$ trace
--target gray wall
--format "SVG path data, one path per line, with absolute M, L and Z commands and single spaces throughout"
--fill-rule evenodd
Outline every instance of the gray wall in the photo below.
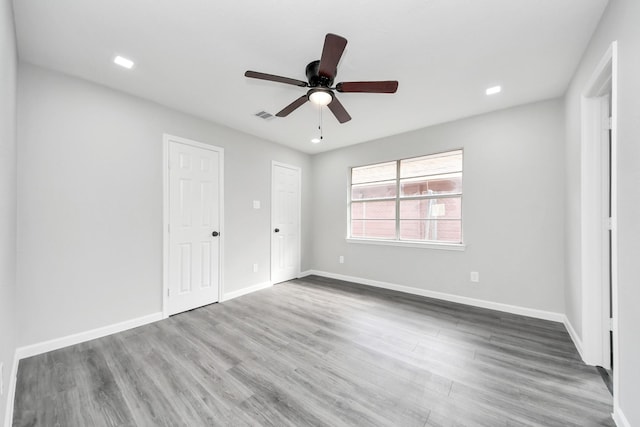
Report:
M 4 395 L 0 396 L 0 423 L 4 423 L 7 399 L 8 380 L 13 361 L 15 346 L 15 318 L 16 253 L 16 91 L 17 53 L 12 8 L 10 0 L 1 0 L 0 5 L 0 363 L 4 363 L 3 379 L 5 386 Z
M 563 114 L 561 100 L 553 100 L 486 114 L 313 156 L 314 268 L 318 270 L 524 307 L 561 313 L 564 309 L 563 280 L 563 196 Z M 348 167 L 444 151 L 457 148 L 464 148 L 463 205 L 465 252 L 459 252 L 429 249 L 355 244 L 346 242 Z M 480 272 L 480 283 L 476 285 L 469 282 L 471 270 Z M 345 255 L 345 264 L 338 264 L 338 255 Z
M 16 197 L 15 124 L 16 53 L 10 0 L 0 3 L 0 257 L 0 361 L 5 363 L 5 384 L 16 343 L 14 307 L 19 307 L 17 344 L 27 345 L 161 311 L 161 227 L 162 195 L 161 140 L 165 132 L 225 147 L 226 226 L 225 283 L 227 293 L 269 280 L 270 161 L 276 160 L 300 166 L 303 171 L 303 270 L 314 269 L 554 312 L 565 312 L 580 335 L 582 323 L 580 281 L 579 95 L 595 65 L 613 40 L 619 40 L 619 262 L 620 406 L 632 425 L 640 425 L 640 370 L 640 343 L 635 329 L 640 322 L 640 270 L 640 195 L 636 187 L 640 179 L 640 97 L 640 28 L 636 25 L 640 4 L 635 0 L 612 0 L 584 56 L 564 100 L 544 102 L 478 116 L 309 157 L 280 146 L 109 89 L 24 64 L 20 67 L 18 95 L 18 192 Z M 464 208 L 465 252 L 346 244 L 347 167 L 463 147 L 465 151 Z M 18 285 L 16 291 L 16 202 L 18 211 Z M 480 285 L 469 284 L 469 271 L 480 271 Z M 253 199 L 262 200 L 262 211 L 250 209 Z M 260 264 L 260 273 L 252 273 L 252 263 Z M 338 255 L 345 255 L 345 264 L 338 264 Z M 0 403 L 0 417 L 5 409 L 5 398 Z
M 618 205 L 619 339 L 619 363 L 617 367 L 619 375 L 619 405 L 632 427 L 640 424 L 640 370 L 637 365 L 640 360 L 640 341 L 638 333 L 640 322 L 640 288 L 639 283 L 640 269 L 640 193 L 637 188 L 640 181 L 640 58 L 640 27 L 637 22 L 640 15 L 640 3 L 636 0 L 611 0 L 578 68 L 565 97 L 566 127 L 566 159 L 568 203 L 567 208 L 567 264 L 566 309 L 570 322 L 578 329 L 582 322 L 581 302 L 579 220 L 580 200 L 580 97 L 591 74 L 611 43 L 617 39 L 619 56 L 618 81 Z
M 26 345 L 104 326 L 161 311 L 162 261 L 162 136 L 167 133 L 225 147 L 225 249 L 224 265 L 225 293 L 269 281 L 271 160 L 275 160 L 301 167 L 303 179 L 303 218 L 309 218 L 309 156 L 269 142 L 165 108 L 156 104 L 93 84 L 25 64 L 20 64 L 18 92 L 18 305 L 19 345 Z M 303 254 L 308 253 L 309 223 L 303 224 Z M 261 200 L 263 209 L 253 210 L 251 200 Z M 310 260 L 303 257 L 302 268 L 309 268 Z M 253 273 L 254 262 L 260 265 L 259 273 Z

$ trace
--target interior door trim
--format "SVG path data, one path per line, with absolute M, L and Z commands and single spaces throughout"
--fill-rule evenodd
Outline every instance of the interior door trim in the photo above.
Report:
M 300 167 L 272 160 L 271 171 L 271 216 L 270 223 L 272 232 L 275 226 L 274 222 L 275 210 L 275 191 L 273 179 L 274 175 L 274 168 L 277 166 L 291 169 L 297 171 L 298 177 L 298 201 L 297 205 L 298 213 L 298 230 L 297 249 L 297 255 L 296 277 L 300 277 L 301 267 L 301 256 L 302 234 L 302 192 L 302 170 Z M 273 243 L 274 233 L 271 232 L 270 243 L 270 280 L 272 284 L 274 283 L 273 272 Z
M 614 414 L 619 411 L 619 363 L 618 302 L 618 238 L 617 225 L 618 211 L 617 156 L 618 80 L 617 76 L 618 62 L 617 42 L 613 41 L 609 46 L 606 52 L 594 70 L 581 95 L 580 115 L 581 137 L 580 143 L 581 221 L 580 237 L 581 241 L 580 263 L 581 285 L 582 358 L 585 363 L 591 365 L 603 365 L 603 338 L 607 335 L 604 330 L 609 328 L 604 319 L 609 317 L 609 307 L 606 303 L 608 296 L 603 290 L 602 277 L 602 270 L 604 259 L 602 255 L 604 228 L 602 222 L 603 200 L 601 191 L 593 191 L 593 188 L 600 189 L 602 185 L 602 144 L 604 131 L 610 130 L 611 158 L 610 183 L 611 210 L 610 214 L 611 244 L 611 284 L 613 351 L 613 404 Z M 603 97 L 610 93 L 611 99 L 610 120 L 603 120 L 602 116 L 597 114 L 602 107 Z
M 193 147 L 219 152 L 219 228 L 220 234 L 218 238 L 220 246 L 219 254 L 218 283 L 218 301 L 222 301 L 222 295 L 224 295 L 224 238 L 226 233 L 224 233 L 224 148 L 176 136 L 164 133 L 163 136 L 163 155 L 162 162 L 163 184 L 163 258 L 162 267 L 163 271 L 162 288 L 162 311 L 163 319 L 169 318 L 169 305 L 168 301 L 169 283 L 169 230 L 170 218 L 169 211 L 170 207 L 169 198 L 169 147 L 172 142 L 188 145 Z

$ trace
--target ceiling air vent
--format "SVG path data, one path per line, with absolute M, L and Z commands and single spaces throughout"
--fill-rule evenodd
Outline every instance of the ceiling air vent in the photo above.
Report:
M 271 120 L 275 117 L 273 115 L 269 113 L 264 111 L 261 111 L 257 113 L 254 115 L 265 120 Z

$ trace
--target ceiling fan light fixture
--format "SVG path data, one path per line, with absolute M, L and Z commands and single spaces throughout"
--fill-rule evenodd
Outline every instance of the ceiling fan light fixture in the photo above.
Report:
M 321 142 L 321 139 L 319 138 L 312 138 L 311 141 L 312 143 L 316 144 Z
M 320 89 L 313 89 L 309 91 L 308 98 L 311 102 L 317 105 L 322 106 L 326 106 L 332 102 L 333 98 L 333 94 L 330 90 Z
M 339 35 L 328 33 L 325 38 L 320 60 L 311 61 L 304 69 L 308 82 L 291 78 L 248 70 L 244 73 L 245 77 L 270 81 L 308 88 L 307 93 L 299 97 L 277 113 L 275 117 L 286 117 L 308 101 L 319 106 L 326 106 L 340 124 L 350 121 L 351 117 L 339 100 L 335 95 L 334 91 L 344 93 L 396 93 L 398 86 L 398 81 L 364 81 L 340 82 L 333 88 L 333 83 L 337 73 L 337 68 L 348 41 Z M 322 113 L 322 108 L 318 111 Z

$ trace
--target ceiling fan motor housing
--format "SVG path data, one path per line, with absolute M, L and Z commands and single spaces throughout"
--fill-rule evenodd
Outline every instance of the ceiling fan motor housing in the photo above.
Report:
M 310 87 L 319 87 L 317 86 L 326 87 L 330 87 L 333 85 L 334 79 L 337 74 L 337 68 L 333 74 L 333 78 L 328 77 L 319 75 L 319 68 L 320 60 L 315 60 L 317 61 L 313 61 L 306 66 L 306 74 Z

